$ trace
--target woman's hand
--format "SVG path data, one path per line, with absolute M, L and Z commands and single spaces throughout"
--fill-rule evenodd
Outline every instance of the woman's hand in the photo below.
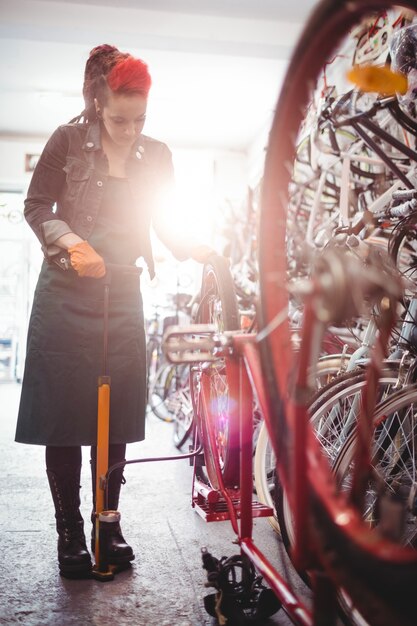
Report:
M 106 267 L 103 259 L 87 241 L 82 241 L 68 248 L 72 268 L 73 267 L 80 277 L 102 278 L 106 273 Z

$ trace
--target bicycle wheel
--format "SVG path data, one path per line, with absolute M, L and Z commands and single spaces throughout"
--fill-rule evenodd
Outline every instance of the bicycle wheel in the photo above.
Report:
M 146 352 L 147 366 L 147 398 L 149 403 L 149 395 L 151 386 L 155 380 L 156 374 L 159 368 L 160 363 L 161 341 L 154 337 L 150 337 L 147 342 Z
M 176 407 L 176 400 L 175 395 L 178 387 L 177 370 L 177 366 L 165 363 L 158 370 L 150 386 L 148 403 L 150 408 L 154 415 L 163 421 L 171 423 L 174 419 L 174 415 Z
M 196 364 L 189 367 L 189 380 L 190 396 L 193 413 L 193 433 L 194 449 L 198 449 L 200 447 L 202 440 L 202 426 L 204 423 L 201 416 L 201 410 L 200 406 L 201 402 L 201 365 Z M 199 456 L 195 457 L 193 462 L 194 464 L 195 475 L 198 481 L 207 485 L 210 485 L 206 464 L 210 464 L 210 456 L 207 454 L 207 461 L 203 449 L 203 453 Z M 215 472 L 214 467 L 211 471 Z
M 174 444 L 178 449 L 182 448 L 189 439 L 191 439 L 194 429 L 194 415 L 191 395 L 189 375 L 185 367 L 181 379 L 181 384 L 177 392 L 177 405 L 174 413 L 173 432 L 173 438 Z
M 292 460 L 291 453 L 294 443 L 294 429 L 289 417 L 287 404 L 294 362 L 287 316 L 289 301 L 287 282 L 287 242 L 291 235 L 286 230 L 292 167 L 295 156 L 294 146 L 298 141 L 306 113 L 323 68 L 337 56 L 344 38 L 365 16 L 372 20 L 372 12 L 393 8 L 393 3 L 376 0 L 324 0 L 312 14 L 292 57 L 282 88 L 269 138 L 264 174 L 260 222 L 260 240 L 263 244 L 259 248 L 261 353 L 264 376 L 267 382 L 268 403 L 271 409 L 273 444 L 278 456 L 280 471 L 287 482 Z M 309 531 L 316 549 L 317 558 L 339 588 L 343 588 L 364 617 L 372 624 L 412 624 L 415 620 L 413 596 L 417 571 L 417 553 L 391 541 L 375 536 L 362 520 L 361 515 L 347 501 L 345 496 L 337 494 L 327 461 L 323 457 L 314 433 L 308 431 L 309 469 L 306 479 L 309 489 Z M 400 6 L 415 10 L 417 6 L 415 2 L 399 2 Z
M 417 549 L 417 501 L 416 497 L 417 451 L 416 447 L 417 433 L 417 387 L 413 386 L 393 394 L 375 409 L 375 427 L 372 450 L 372 474 L 368 485 L 363 516 L 369 526 L 413 549 Z M 351 475 L 357 434 L 356 429 L 345 442 L 334 463 L 334 470 L 341 490 L 348 491 L 351 484 Z M 339 600 L 346 613 L 355 611 L 348 597 L 342 593 Z
M 386 534 L 399 533 L 398 540 L 417 549 L 417 511 L 416 488 L 417 466 L 417 388 L 414 386 L 400 390 L 393 394 L 376 408 L 374 418 L 375 426 L 372 450 L 372 473 L 368 488 L 364 512 L 364 516 L 368 524 L 373 528 L 381 524 L 385 526 L 382 531 Z M 358 436 L 356 428 L 344 443 L 335 460 L 333 470 L 337 476 L 339 488 L 345 491 L 349 490 L 355 445 Z M 377 505 L 377 493 L 382 490 L 394 509 L 396 502 L 403 501 L 405 505 L 403 512 L 407 515 L 401 519 L 391 516 Z M 388 526 L 391 521 L 392 527 Z
M 275 532 L 280 535 L 281 533 L 280 528 L 276 514 L 275 505 L 275 497 L 274 493 L 275 489 L 276 463 L 275 455 L 269 441 L 269 437 L 265 423 L 262 423 L 256 445 L 254 461 L 254 480 L 257 497 L 260 502 L 274 509 L 274 515 L 269 517 L 268 520 Z
M 320 442 L 327 457 L 333 467 L 346 441 L 354 430 L 359 416 L 361 392 L 364 388 L 366 383 L 364 371 L 354 370 L 339 377 L 318 392 L 312 402 L 309 410 L 311 422 L 317 438 Z M 294 540 L 293 518 L 288 499 L 282 487 L 277 485 L 274 492 L 277 515 L 284 544 L 290 555 Z M 393 372 L 387 372 L 380 378 L 378 396 L 379 400 L 385 399 L 392 391 L 398 380 L 398 367 L 396 363 L 387 363 Z
M 266 424 L 263 422 L 260 429 L 256 445 L 254 461 L 254 479 L 257 496 L 260 502 L 274 509 L 274 515 L 269 517 L 268 520 L 276 533 L 281 535 L 281 533 L 276 511 L 276 458 L 269 440 Z M 328 388 L 329 382 L 338 374 L 349 358 L 345 355 L 329 355 L 320 360 L 317 366 L 316 384 L 319 389 Z
M 337 378 L 317 393 L 313 399 L 309 408 L 310 420 L 317 437 L 330 461 L 331 466 L 345 440 L 355 426 L 359 417 L 361 393 L 366 384 L 365 371 L 356 369 Z M 379 380 L 378 403 L 390 394 L 398 381 L 398 363 L 387 361 L 385 370 Z
M 212 362 L 202 364 L 199 373 L 199 386 L 201 397 L 198 403 L 198 422 L 200 437 L 203 444 L 206 467 L 210 483 L 216 489 L 220 488 L 215 465 L 219 464 L 224 486 L 231 488 L 236 487 L 239 483 L 239 392 L 238 363 L 231 358 L 225 357 Z M 212 256 L 204 266 L 199 308 L 197 314 L 197 322 L 214 324 L 219 331 L 239 330 L 239 315 L 233 280 L 226 259 L 222 257 Z M 214 437 L 209 437 L 211 431 Z
M 392 231 L 389 242 L 389 250 L 392 257 L 401 274 L 411 281 L 415 281 L 416 275 L 417 239 L 416 231 L 417 221 L 417 215 L 413 212 L 411 215 L 400 220 L 396 225 Z
M 415 549 L 417 545 L 415 512 L 403 506 L 407 496 L 412 503 L 412 477 L 416 477 L 415 451 L 412 446 L 416 436 L 415 414 L 409 412 L 394 423 L 395 403 L 397 399 L 402 401 L 401 409 L 409 402 L 416 401 L 416 390 L 393 392 L 398 380 L 396 363 L 388 363 L 393 373 L 386 373 L 379 381 L 379 398 L 385 398 L 376 408 L 374 418 L 376 427 L 373 457 L 375 472 L 373 487 L 369 486 L 366 499 L 366 509 L 363 514 L 369 528 L 376 528 L 375 512 L 377 508 L 376 485 L 378 486 L 380 497 L 383 483 L 387 491 L 387 482 L 382 472 L 391 466 L 390 484 L 396 481 L 397 492 L 402 494 L 402 501 L 396 500 L 397 508 L 394 514 L 398 517 L 402 511 L 407 510 L 407 530 L 409 538 L 408 545 Z M 360 409 L 359 397 L 366 384 L 364 373 L 357 370 L 343 375 L 318 393 L 312 403 L 310 411 L 311 421 L 315 428 L 316 434 L 331 463 L 338 484 L 342 484 L 344 492 L 348 489 L 356 441 L 356 420 Z M 295 537 L 292 510 L 281 484 L 276 476 L 273 491 L 275 509 L 283 543 L 291 558 Z M 364 625 L 364 619 L 345 590 L 341 589 L 338 595 L 340 605 L 349 623 Z M 304 581 L 309 585 L 309 577 L 307 572 L 299 572 Z M 401 459 L 398 450 L 402 451 Z

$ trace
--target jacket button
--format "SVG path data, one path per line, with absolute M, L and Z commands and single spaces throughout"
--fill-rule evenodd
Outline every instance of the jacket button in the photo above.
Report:
M 91 220 L 93 219 L 91 215 L 88 215 L 86 218 L 87 221 L 89 222 L 93 221 Z
M 97 186 L 102 187 L 103 183 L 100 179 L 98 182 L 97 180 Z
M 138 151 L 136 153 L 137 160 L 138 159 L 140 160 L 142 158 L 142 154 Z
M 94 143 L 92 142 L 87 142 L 86 145 L 87 148 L 92 148 L 94 147 Z

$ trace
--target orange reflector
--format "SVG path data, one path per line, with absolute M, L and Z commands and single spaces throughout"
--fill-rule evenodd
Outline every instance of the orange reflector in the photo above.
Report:
M 388 96 L 398 94 L 406 94 L 408 87 L 408 83 L 407 78 L 404 74 L 392 71 L 387 65 L 383 66 L 379 66 L 365 65 L 361 66 L 357 65 L 347 72 L 347 78 L 364 92 L 375 92 L 379 94 Z

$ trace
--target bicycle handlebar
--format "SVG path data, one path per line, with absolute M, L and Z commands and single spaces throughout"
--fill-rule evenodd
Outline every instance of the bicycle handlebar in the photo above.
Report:
M 397 193 L 404 193 L 403 198 L 409 197 L 408 201 L 404 201 L 400 204 L 391 205 L 384 210 L 378 213 L 374 216 L 376 220 L 385 220 L 391 218 L 400 218 L 407 217 L 415 212 L 417 208 L 417 195 L 413 197 L 415 190 L 410 190 L 410 192 L 404 191 Z M 397 200 L 402 196 L 397 196 L 396 198 Z M 394 194 L 393 195 L 394 202 L 395 201 Z
M 413 198 L 401 204 L 396 206 L 390 207 L 389 212 L 390 217 L 405 217 L 409 215 L 414 212 L 417 207 L 417 200 Z
M 402 202 L 400 203 L 405 202 L 410 200 L 417 199 L 417 190 L 415 189 L 410 189 L 406 190 L 398 190 L 393 192 L 392 195 L 392 199 L 395 201 Z

